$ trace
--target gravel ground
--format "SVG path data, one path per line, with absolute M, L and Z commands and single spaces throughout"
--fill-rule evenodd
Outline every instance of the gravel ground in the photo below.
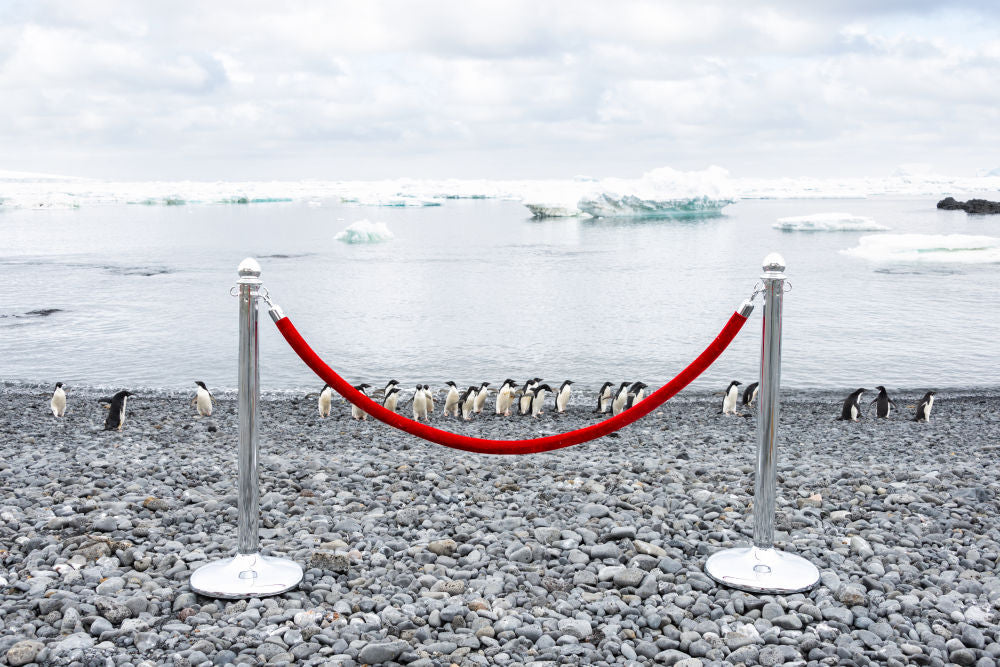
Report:
M 722 416 L 720 397 L 687 393 L 615 437 L 547 454 L 518 457 L 477 456 L 427 444 L 375 422 L 353 422 L 340 398 L 328 420 L 317 417 L 314 399 L 273 396 L 261 401 L 261 535 L 264 552 L 293 558 L 306 569 L 301 587 L 283 596 L 228 602 L 194 595 L 187 584 L 193 569 L 236 551 L 236 406 L 231 397 L 221 399 L 213 417 L 197 418 L 187 396 L 145 392 L 134 397 L 123 432 L 105 432 L 96 390 L 71 389 L 66 418 L 52 418 L 45 390 L 8 383 L 0 394 L 0 663 L 97 665 L 358 664 L 400 663 L 409 665 L 600 664 L 996 665 L 1000 660 L 1000 419 L 996 392 L 941 392 L 930 424 L 910 422 L 912 407 L 888 420 L 834 421 L 845 393 L 785 393 L 782 404 L 777 529 L 778 547 L 806 556 L 821 568 L 821 585 L 805 595 L 759 596 L 719 587 L 702 572 L 707 555 L 746 542 L 750 531 L 756 419 Z M 539 420 L 482 415 L 470 423 L 434 418 L 449 429 L 501 438 L 553 433 L 592 423 L 591 397 L 579 394 L 566 415 L 545 414 Z M 896 392 L 896 403 L 913 406 L 921 392 Z

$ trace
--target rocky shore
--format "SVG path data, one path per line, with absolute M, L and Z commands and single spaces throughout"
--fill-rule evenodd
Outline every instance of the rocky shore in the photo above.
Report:
M 909 422 L 920 391 L 893 393 L 902 410 L 888 420 L 834 421 L 845 393 L 785 393 L 781 407 L 777 546 L 810 558 L 821 569 L 821 585 L 806 594 L 762 597 L 718 586 L 703 573 L 704 559 L 719 549 L 746 543 L 750 533 L 756 419 L 721 416 L 721 398 L 687 393 L 616 436 L 552 453 L 512 458 L 472 455 L 427 444 L 378 423 L 353 421 L 340 398 L 330 419 L 319 419 L 313 398 L 269 397 L 261 402 L 261 535 L 264 551 L 294 559 L 306 569 L 301 587 L 282 596 L 241 601 L 210 600 L 190 592 L 190 572 L 236 550 L 236 401 L 223 397 L 212 417 L 196 418 L 186 396 L 140 393 L 131 403 L 123 432 L 104 432 L 98 391 L 72 390 L 65 419 L 52 418 L 45 390 L 6 384 L 0 392 L 0 665 L 347 665 L 668 664 L 681 665 L 996 665 L 1000 660 L 1000 420 L 996 391 L 939 393 L 931 423 Z M 469 423 L 435 418 L 444 428 L 493 437 L 521 437 L 559 432 L 592 423 L 591 397 L 578 392 L 568 414 L 519 419 L 484 415 Z

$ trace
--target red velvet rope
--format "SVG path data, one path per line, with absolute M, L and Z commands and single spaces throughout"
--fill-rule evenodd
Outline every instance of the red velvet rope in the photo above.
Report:
M 288 318 L 284 317 L 276 322 L 277 327 L 291 347 L 316 374 L 346 399 L 378 420 L 423 439 L 451 448 L 478 453 L 505 455 L 537 453 L 575 445 L 601 437 L 620 429 L 647 415 L 675 395 L 695 379 L 720 356 L 739 332 L 748 318 L 735 311 L 721 332 L 703 352 L 686 368 L 668 383 L 631 408 L 596 424 L 561 434 L 525 440 L 495 440 L 470 437 L 438 429 L 390 411 L 356 390 L 325 363 L 305 341 Z

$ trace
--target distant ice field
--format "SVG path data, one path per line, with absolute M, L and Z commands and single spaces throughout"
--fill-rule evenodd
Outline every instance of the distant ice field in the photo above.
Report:
M 936 210 L 937 195 L 852 199 L 741 199 L 710 216 L 672 219 L 562 217 L 537 219 L 521 200 L 438 197 L 436 206 L 386 205 L 383 200 L 305 197 L 276 188 L 251 192 L 213 184 L 212 195 L 247 196 L 247 203 L 138 205 L 115 200 L 71 206 L 0 206 L 0 274 L 5 278 L 0 301 L 0 380 L 132 388 L 193 389 L 195 379 L 221 390 L 236 387 L 238 303 L 229 295 L 240 259 L 254 255 L 262 265 L 264 284 L 307 339 L 346 378 L 379 386 L 392 376 L 408 387 L 419 382 L 437 386 L 540 376 L 553 383 L 572 378 L 582 390 L 594 391 L 605 381 L 643 380 L 653 388 L 668 380 L 708 344 L 759 278 L 761 259 L 772 250 L 783 254 L 792 288 L 786 297 L 782 376 L 783 388 L 970 388 L 1000 386 L 1000 319 L 994 311 L 1000 280 L 1000 218 Z M 263 385 L 266 390 L 315 391 L 323 384 L 293 355 L 262 312 L 260 347 Z M 760 308 L 736 341 L 696 386 L 722 390 L 731 379 L 754 382 L 759 371 Z M 839 211 L 889 229 L 884 232 L 789 233 L 773 227 L 780 218 L 826 219 Z M 360 240 L 390 240 L 345 244 L 336 235 L 350 228 Z M 998 199 L 996 191 L 963 194 Z M 162 186 L 162 197 L 183 188 Z

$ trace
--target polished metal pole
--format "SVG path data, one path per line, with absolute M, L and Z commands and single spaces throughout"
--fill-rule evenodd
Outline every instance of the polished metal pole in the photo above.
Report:
M 773 547 L 776 493 L 777 443 L 777 432 L 780 398 L 779 393 L 780 383 L 783 293 L 785 280 L 783 260 L 776 253 L 768 256 L 763 267 L 764 297 L 761 364 L 758 397 L 759 412 L 757 428 L 757 459 L 755 489 L 753 509 L 753 542 L 755 546 L 765 549 Z
M 238 403 L 239 415 L 238 487 L 237 507 L 238 511 L 237 554 L 233 557 L 211 562 L 193 572 L 190 579 L 190 586 L 194 591 L 210 597 L 233 599 L 274 595 L 286 592 L 297 586 L 303 576 L 303 569 L 294 561 L 260 554 L 259 540 L 259 456 L 258 425 L 260 413 L 259 398 L 260 392 L 258 356 L 258 301 L 261 297 L 260 265 L 252 258 L 246 258 L 239 265 L 238 295 L 240 324 L 239 333 Z
M 238 554 L 255 554 L 259 549 L 259 463 L 258 425 L 259 415 L 259 395 L 258 298 L 261 285 L 259 265 L 251 258 L 240 264 L 237 284 L 239 292 L 239 392 L 238 396 L 239 416 L 238 495 Z
M 763 276 L 765 301 L 763 317 L 762 346 L 758 399 L 759 412 L 757 434 L 758 447 L 753 508 L 753 546 L 727 549 L 713 554 L 705 564 L 706 573 L 720 583 L 739 589 L 757 593 L 784 594 L 809 590 L 819 582 L 819 571 L 811 562 L 799 556 L 774 549 L 774 534 L 776 503 L 777 433 L 778 429 L 782 326 L 782 312 L 785 275 L 785 262 L 779 254 L 771 253 L 763 261 Z

